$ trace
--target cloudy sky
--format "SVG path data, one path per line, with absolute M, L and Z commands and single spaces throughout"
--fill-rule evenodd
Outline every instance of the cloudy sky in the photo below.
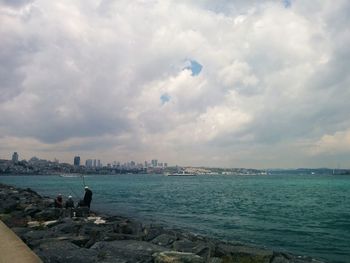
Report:
M 61 161 L 72 162 L 74 155 L 80 155 L 82 159 L 97 158 L 104 162 L 133 160 L 142 161 L 155 158 L 170 164 L 234 167 L 350 167 L 350 11 L 350 2 L 346 0 L 315 0 L 311 1 L 291 0 L 260 1 L 256 0 L 64 0 L 56 1 L 33 0 L 0 0 L 0 158 L 9 159 L 14 151 L 20 152 L 20 159 L 35 156 L 48 159 L 57 158 Z

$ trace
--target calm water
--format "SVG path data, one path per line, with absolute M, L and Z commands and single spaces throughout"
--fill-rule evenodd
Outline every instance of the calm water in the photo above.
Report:
M 152 175 L 86 176 L 85 181 L 94 192 L 92 208 L 96 210 L 139 218 L 182 228 L 199 233 L 228 240 L 241 242 L 311 256 L 331 262 L 350 262 L 350 176 L 278 175 L 264 176 L 208 176 L 186 177 L 171 177 Z M 83 194 L 83 183 L 81 178 L 66 178 L 54 176 L 2 176 L 0 182 L 22 187 L 29 187 L 44 195 L 70 194 L 76 199 Z

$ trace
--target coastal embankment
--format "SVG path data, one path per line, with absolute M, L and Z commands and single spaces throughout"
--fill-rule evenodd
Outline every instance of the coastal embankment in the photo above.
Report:
M 88 214 L 84 209 L 76 210 L 76 217 L 71 217 L 72 213 L 64 209 L 53 208 L 53 198 L 41 196 L 30 189 L 21 189 L 6 185 L 0 183 L 0 219 L 20 237 L 34 253 L 40 257 L 43 262 L 60 262 L 71 263 L 82 262 L 86 263 L 93 262 L 170 262 L 199 262 L 224 263 L 237 262 L 286 263 L 291 262 L 295 263 L 320 262 L 312 258 L 234 243 L 225 242 L 178 230 L 167 228 L 153 224 L 140 222 L 116 215 L 104 215 L 91 212 Z M 1 255 L 5 251 L 0 251 Z

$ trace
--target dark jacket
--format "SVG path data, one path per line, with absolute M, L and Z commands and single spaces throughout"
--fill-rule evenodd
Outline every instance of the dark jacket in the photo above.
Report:
M 56 208 L 63 208 L 63 201 L 61 196 L 59 196 L 55 199 L 55 203 L 54 204 Z
M 84 205 L 88 206 L 90 209 L 90 205 L 92 200 L 92 191 L 89 189 L 85 189 L 84 201 Z
M 65 208 L 67 209 L 68 208 L 74 208 L 74 201 L 72 199 L 68 199 L 65 204 Z

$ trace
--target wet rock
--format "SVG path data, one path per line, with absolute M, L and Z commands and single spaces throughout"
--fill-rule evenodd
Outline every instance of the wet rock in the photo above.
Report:
M 145 226 L 143 230 L 144 238 L 145 241 L 149 241 L 152 240 L 158 236 L 164 233 L 164 232 L 163 228 L 159 227 L 149 226 Z
M 76 263 L 80 262 L 89 263 L 96 262 L 97 256 L 96 251 L 91 250 L 79 247 L 68 241 L 54 241 L 50 242 L 41 243 L 39 247 L 33 250 L 44 262 L 55 262 Z
M 161 234 L 152 240 L 151 243 L 161 246 L 165 246 L 165 247 L 170 245 L 177 239 L 175 238 L 177 237 L 166 234 Z
M 79 230 L 82 226 L 82 224 L 80 223 L 70 222 L 64 223 L 66 222 L 62 222 L 62 223 L 55 226 L 51 228 L 52 230 L 53 231 L 57 233 L 66 234 L 78 235 L 79 234 Z
M 57 220 L 52 220 L 50 221 L 46 221 L 42 223 L 43 226 L 49 228 L 56 226 L 62 223 L 61 221 Z
M 161 252 L 153 254 L 154 262 L 157 263 L 205 263 L 204 259 L 199 256 L 194 254 L 194 253 L 181 252 L 171 251 L 167 251 L 165 252 Z
M 27 225 L 29 228 L 36 229 L 42 228 L 42 226 L 40 222 L 38 221 L 30 221 L 26 223 L 28 224 Z
M 30 229 L 26 227 L 13 227 L 11 230 L 15 233 L 20 237 L 22 238 L 22 236 L 26 233 L 30 231 Z
M 132 222 L 128 220 L 122 222 L 115 224 L 114 223 L 113 230 L 116 233 L 125 234 L 132 235 L 130 234 L 138 235 L 142 230 L 141 225 L 138 223 Z
M 72 243 L 80 247 L 84 247 L 88 242 L 90 239 L 90 237 L 88 236 L 75 236 L 77 237 L 73 237 L 71 240 Z
M 165 249 L 156 245 L 144 241 L 124 240 L 125 241 L 98 242 L 91 247 L 90 249 L 94 250 L 98 252 L 98 254 L 103 254 L 106 260 L 111 260 L 109 259 L 115 258 L 117 262 L 124 260 L 128 262 L 153 262 L 152 254 L 159 252 L 166 250 Z
M 87 207 L 78 207 L 80 208 L 76 208 L 75 211 L 76 214 L 74 215 L 77 217 L 88 217 L 90 213 L 90 209 Z
M 46 208 L 46 209 L 42 211 L 35 214 L 34 218 L 38 220 L 47 221 L 54 220 L 60 217 L 62 210 L 58 208 Z
M 4 212 L 5 213 L 10 213 L 16 210 L 17 208 L 18 203 L 17 200 L 16 200 L 12 198 L 7 198 L 5 202 L 2 205 L 2 209 Z
M 208 259 L 208 263 L 223 263 L 223 260 L 221 258 L 213 257 Z
M 177 251 L 182 252 L 192 252 L 194 247 L 197 245 L 192 241 L 187 239 L 181 239 L 183 240 L 178 240 L 173 243 L 172 248 Z
M 34 217 L 35 214 L 42 211 L 38 207 L 34 205 L 30 205 L 26 207 L 25 206 L 24 211 L 25 215 L 30 215 L 28 216 Z
M 225 263 L 241 262 L 264 263 L 269 263 L 273 255 L 272 251 L 256 248 L 239 245 L 219 244 L 216 251 L 216 256 L 221 257 Z

